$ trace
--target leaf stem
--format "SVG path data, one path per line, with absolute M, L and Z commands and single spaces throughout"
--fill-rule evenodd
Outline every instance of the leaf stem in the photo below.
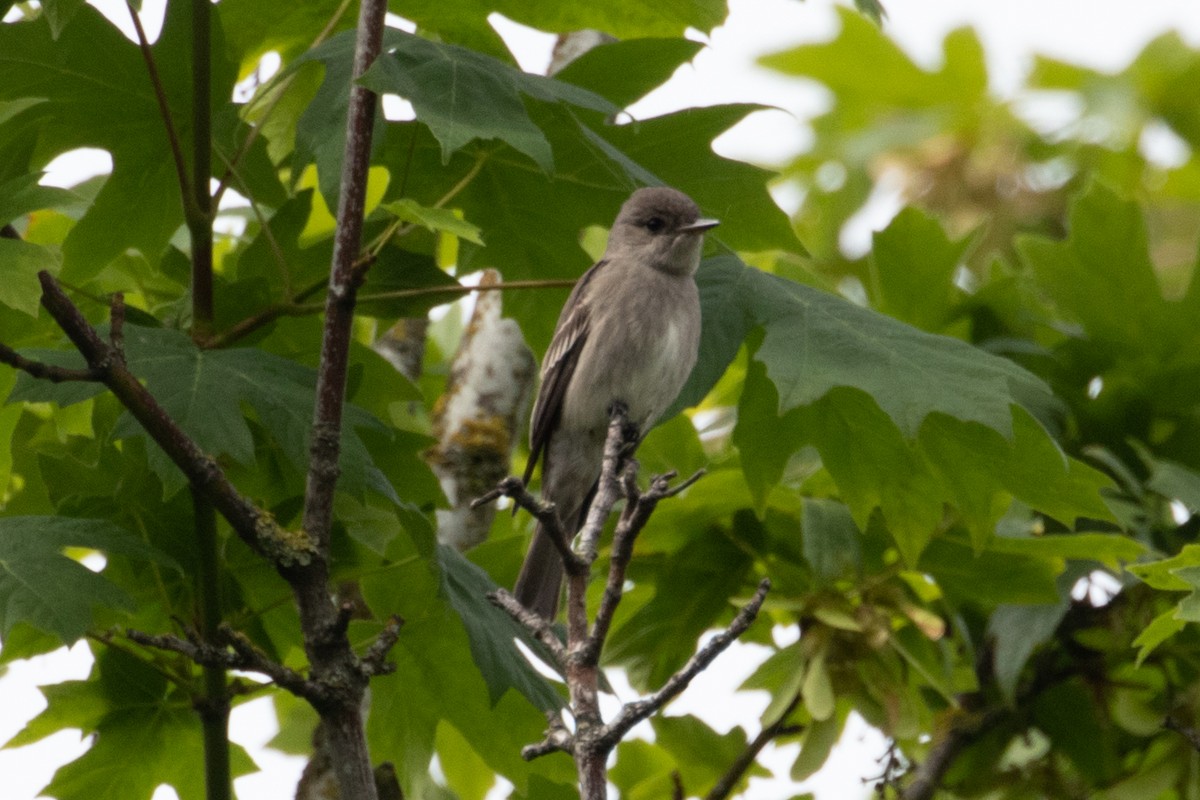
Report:
M 474 292 L 554 288 L 570 288 L 576 283 L 576 279 L 549 279 L 540 280 L 512 281 L 484 286 L 438 286 L 362 294 L 357 297 L 359 303 L 406 299 L 426 296 L 470 294 Z M 279 318 L 287 316 L 303 316 L 323 312 L 326 308 L 325 302 L 306 303 L 291 301 L 272 305 L 199 343 L 200 348 L 211 349 L 225 347 Z M 320 285 L 307 287 L 296 295 L 296 300 L 310 296 L 324 286 L 324 281 Z
M 139 47 L 153 88 L 160 115 L 163 120 L 182 195 L 185 217 L 190 215 L 189 206 L 192 201 L 190 184 L 180 138 L 174 124 L 166 94 L 149 42 L 137 11 L 130 0 L 126 0 L 126 6 L 130 15 L 138 40 Z
M 254 143 L 261 134 L 265 123 L 278 106 L 283 96 L 295 78 L 294 72 L 282 78 L 274 96 L 256 124 L 252 126 L 239 148 L 226 163 L 226 170 L 213 194 L 213 207 L 217 208 L 235 174 L 236 167 L 249 152 Z M 331 34 L 351 4 L 352 0 L 343 0 L 325 26 L 318 34 L 310 45 L 310 49 L 320 44 Z M 246 104 L 243 117 L 256 102 L 257 97 Z
M 185 213 L 190 234 L 192 253 L 192 336 L 199 342 L 211 335 L 214 315 L 213 284 L 213 239 L 212 230 L 213 208 L 210 190 L 211 164 L 211 4 L 210 0 L 192 0 L 192 74 L 193 168 L 191 186 L 193 196 L 191 212 Z

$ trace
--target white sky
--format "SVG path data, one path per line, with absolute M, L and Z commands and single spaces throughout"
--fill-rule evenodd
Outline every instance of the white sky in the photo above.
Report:
M 994 90 L 1005 97 L 1013 94 L 1036 51 L 1109 71 L 1123 67 L 1149 39 L 1169 28 L 1178 29 L 1193 46 L 1200 42 L 1200 3 L 1192 0 L 944 0 L 885 0 L 889 16 L 885 27 L 920 63 L 935 65 L 945 33 L 964 24 L 977 27 L 988 55 Z M 780 162 L 803 145 L 807 132 L 799 122 L 823 109 L 822 94 L 798 81 L 780 77 L 754 65 L 756 57 L 806 41 L 828 39 L 837 28 L 831 0 L 731 0 L 729 22 L 715 31 L 693 65 L 683 67 L 668 84 L 630 110 L 639 119 L 687 106 L 754 101 L 784 110 L 756 115 L 717 142 L 720 153 L 763 163 Z M 764 656 L 763 647 L 741 647 L 725 655 L 669 708 L 672 714 L 696 713 L 722 731 L 736 724 L 746 725 L 752 737 L 757 731 L 757 719 L 766 704 L 766 695 L 732 698 L 730 693 Z M 6 741 L 45 706 L 36 685 L 86 677 L 91 662 L 83 646 L 14 665 L 0 678 L 0 741 Z M 258 700 L 235 711 L 232 738 L 247 747 L 264 771 L 236 782 L 238 795 L 257 800 L 290 800 L 303 761 L 261 749 L 274 732 L 271 716 Z M 802 789 L 815 792 L 817 800 L 852 800 L 870 795 L 862 777 L 878 775 L 883 738 L 860 721 L 855 720 L 823 771 Z M 8 800 L 31 800 L 59 766 L 87 749 L 76 732 L 63 732 L 28 748 L 0 751 L 0 770 Z M 540 71 L 548 60 L 547 39 L 519 31 L 500 20 L 502 32 L 518 43 L 524 68 Z M 785 800 L 800 790 L 788 780 L 756 781 L 751 792 L 756 800 Z M 93 158 L 63 160 L 56 183 L 73 183 L 85 172 L 104 171 Z M 785 772 L 798 747 L 793 744 L 768 757 Z M 127 26 L 123 2 L 92 2 L 113 8 L 112 17 Z M 161 16 L 161 0 L 146 0 L 146 18 Z M 164 787 L 155 800 L 175 796 Z M 150 18 L 151 36 L 157 32 L 158 22 Z M 621 699 L 632 699 L 627 689 Z

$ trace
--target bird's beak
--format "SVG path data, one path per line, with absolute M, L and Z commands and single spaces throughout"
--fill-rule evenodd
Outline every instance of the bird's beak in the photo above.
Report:
M 688 233 L 701 233 L 715 227 L 720 224 L 718 220 L 714 219 L 700 218 L 693 222 L 680 228 L 678 231 Z

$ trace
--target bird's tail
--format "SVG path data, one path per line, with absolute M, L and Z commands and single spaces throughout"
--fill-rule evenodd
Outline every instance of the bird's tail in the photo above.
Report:
M 535 532 L 514 589 L 514 595 L 521 604 L 552 622 L 557 614 L 564 572 L 561 555 L 539 523 Z

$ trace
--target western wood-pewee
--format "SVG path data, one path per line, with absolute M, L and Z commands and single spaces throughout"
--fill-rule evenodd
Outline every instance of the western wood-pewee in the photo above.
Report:
M 675 399 L 696 363 L 702 315 L 694 275 L 699 265 L 704 232 L 719 223 L 701 217 L 697 205 L 686 195 L 669 187 L 640 188 L 626 201 L 615 220 L 604 256 L 576 284 L 561 313 L 541 370 L 541 386 L 532 412 L 530 460 L 524 477 L 527 484 L 539 458 L 543 461 L 541 497 L 555 504 L 562 529 L 571 537 L 580 529 L 600 473 L 604 442 L 614 402 L 623 404 L 630 420 L 644 434 Z M 540 525 L 535 533 L 513 593 L 522 604 L 550 620 L 556 615 L 563 574 L 561 556 Z

